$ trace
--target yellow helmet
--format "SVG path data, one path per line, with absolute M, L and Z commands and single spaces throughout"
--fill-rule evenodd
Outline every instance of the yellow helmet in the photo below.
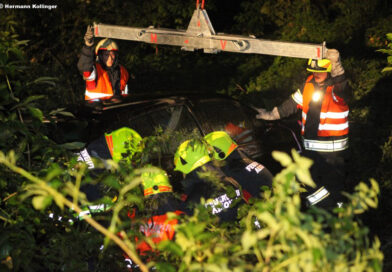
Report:
M 312 72 L 331 72 L 332 67 L 331 62 L 329 59 L 322 59 L 318 60 L 314 59 L 310 59 L 308 60 L 307 71 Z
M 147 197 L 151 195 L 159 194 L 160 193 L 171 192 L 173 191 L 166 172 L 165 171 L 161 169 L 156 167 L 150 166 L 150 168 L 145 172 L 143 172 L 141 176 L 143 189 L 144 191 L 144 196 Z
M 118 47 L 116 43 L 112 40 L 108 38 L 106 38 L 98 42 L 95 49 L 95 54 L 98 55 L 98 51 L 100 50 L 113 51 L 118 51 Z
M 211 160 L 210 154 L 208 150 L 208 146 L 203 142 L 199 140 L 193 139 L 192 140 L 188 140 L 182 143 L 178 148 L 174 156 L 174 163 L 176 171 L 180 171 L 185 174 L 187 174 L 191 172 L 195 169 L 207 163 Z
M 130 163 L 134 154 L 143 150 L 142 137 L 134 130 L 130 128 L 126 127 L 121 128 L 116 130 L 109 133 L 105 133 L 105 137 L 108 148 L 112 156 L 112 159 L 117 162 L 123 159 Z
M 238 146 L 225 131 L 215 131 L 210 133 L 204 137 L 207 143 L 213 147 L 213 154 L 215 159 L 219 160 L 223 160 L 227 158 Z

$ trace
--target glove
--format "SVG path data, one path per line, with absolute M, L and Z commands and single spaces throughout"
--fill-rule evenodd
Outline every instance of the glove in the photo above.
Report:
M 275 120 L 280 119 L 280 116 L 277 107 L 274 107 L 272 111 L 268 111 L 265 109 L 261 108 L 257 109 L 258 113 L 256 116 L 257 119 L 270 120 Z
M 86 27 L 88 28 L 87 29 L 86 32 L 84 36 L 85 45 L 89 47 L 90 47 L 94 44 L 94 40 L 93 29 L 91 25 L 90 25 Z
M 339 51 L 335 49 L 328 49 L 327 53 L 326 58 L 330 60 L 332 65 L 331 75 L 332 77 L 336 77 L 344 74 L 344 69 L 341 63 Z

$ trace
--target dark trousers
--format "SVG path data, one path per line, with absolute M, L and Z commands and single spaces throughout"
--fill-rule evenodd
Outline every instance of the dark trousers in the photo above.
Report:
M 308 192 L 303 195 L 306 197 L 316 194 L 323 186 L 328 191 L 329 195 L 320 201 L 314 205 L 324 208 L 333 208 L 338 206 L 338 203 L 344 202 L 345 197 L 341 194 L 344 190 L 347 177 L 346 166 L 348 158 L 348 150 L 332 152 L 321 152 L 305 150 L 303 155 L 313 160 L 314 164 L 310 168 L 311 175 L 316 185 L 316 188 L 307 188 Z M 311 204 L 307 201 L 310 206 Z

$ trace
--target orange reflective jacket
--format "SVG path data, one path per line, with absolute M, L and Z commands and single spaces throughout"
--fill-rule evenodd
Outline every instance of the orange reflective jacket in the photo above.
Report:
M 348 118 L 349 110 L 348 106 L 344 100 L 338 96 L 334 94 L 334 86 L 327 86 L 322 103 L 320 115 L 320 120 L 317 135 L 321 137 L 346 136 L 349 132 L 349 127 Z M 302 135 L 304 135 L 304 130 L 309 109 L 309 105 L 312 99 L 316 99 L 319 94 L 311 81 L 313 78 L 313 74 L 307 78 L 302 94 L 299 89 L 292 97 L 302 110 Z
M 85 100 L 102 99 L 107 99 L 113 96 L 113 89 L 107 71 L 98 63 L 96 63 L 93 72 L 84 75 L 86 82 Z M 127 84 L 129 77 L 128 71 L 120 64 L 120 86 L 121 94 L 124 95 L 128 94 L 128 88 Z
M 167 214 L 162 214 L 164 215 L 159 215 L 149 218 L 148 222 L 140 227 L 140 231 L 147 237 L 151 238 L 154 243 L 157 244 L 165 240 L 173 240 L 175 233 L 175 227 L 178 223 L 178 219 L 168 219 Z M 147 242 L 143 241 L 138 243 L 137 244 L 137 248 L 140 253 L 140 255 L 144 255 L 152 250 L 151 246 Z M 183 214 L 182 210 L 173 212 L 177 215 Z

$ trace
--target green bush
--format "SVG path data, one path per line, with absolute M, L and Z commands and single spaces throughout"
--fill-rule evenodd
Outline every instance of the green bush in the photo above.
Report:
M 379 189 L 377 182 L 371 179 L 370 184 L 360 183 L 353 194 L 347 194 L 348 200 L 344 207 L 335 209 L 332 213 L 313 207 L 305 212 L 301 212 L 300 182 L 310 186 L 314 185 L 308 170 L 312 163 L 309 159 L 301 157 L 294 150 L 291 157 L 284 153 L 274 152 L 273 156 L 286 168 L 275 177 L 272 192 L 265 192 L 265 200 L 258 200 L 241 207 L 239 221 L 228 224 L 218 224 L 217 219 L 209 215 L 208 211 L 201 204 L 192 217 L 185 217 L 178 227 L 175 241 L 167 241 L 158 245 L 160 253 L 148 266 L 155 266 L 175 271 L 261 271 L 329 271 L 333 270 L 346 271 L 381 271 L 383 258 L 379 240 L 370 241 L 368 228 L 362 225 L 356 216 L 372 208 L 377 208 Z M 38 210 L 55 209 L 51 204 L 52 199 L 63 212 L 57 210 L 59 215 L 69 218 L 63 209 L 67 206 L 79 211 L 78 205 L 85 205 L 85 198 L 78 190 L 80 180 L 84 173 L 84 166 L 79 171 L 54 168 L 49 171 L 46 177 L 41 178 L 33 176 L 15 165 L 17 162 L 12 152 L 7 156 L 0 152 L 0 163 L 27 179 L 29 183 L 24 188 L 25 192 L 24 199 L 31 194 L 33 207 Z M 89 224 L 107 236 L 105 245 L 120 232 L 126 237 L 135 234 L 136 228 L 129 230 L 130 224 L 121 219 L 121 213 L 124 209 L 136 205 L 143 210 L 140 200 L 143 194 L 136 188 L 140 182 L 138 176 L 144 169 L 123 171 L 119 165 L 112 163 L 118 185 L 111 183 L 112 187 L 117 189 L 118 200 L 112 209 L 113 213 L 109 227 L 105 229 L 91 218 L 85 218 Z M 70 225 L 65 227 L 67 231 L 63 235 L 50 238 L 48 247 L 52 248 L 55 237 L 63 241 L 82 234 Z M 7 250 L 14 263 L 22 267 L 21 259 L 26 260 L 26 256 L 18 254 L 22 249 L 17 246 Z M 121 244 L 117 239 L 116 243 L 124 250 L 124 244 L 129 256 L 137 258 L 133 243 L 127 239 Z M 64 180 L 69 174 L 75 176 L 75 182 L 69 181 L 55 190 L 51 182 L 56 178 Z M 59 226 L 49 228 L 38 219 L 31 223 L 30 227 L 39 229 L 46 234 Z M 48 267 L 55 270 L 61 265 L 70 268 L 73 264 L 66 261 L 60 263 L 46 259 Z M 64 252 L 65 257 L 72 257 L 75 267 L 81 268 L 86 254 L 77 257 Z M 25 247 L 34 243 L 25 241 L 26 237 L 36 240 L 37 234 L 27 236 L 19 232 L 15 240 L 23 239 Z M 31 253 L 30 265 L 36 265 L 35 250 L 24 250 Z M 113 264 L 120 262 L 121 258 L 119 254 L 113 254 Z M 8 219 L 8 228 L 13 228 L 16 223 Z M 259 222 L 262 228 L 255 228 L 255 219 Z M 96 242 L 91 242 L 90 246 L 97 246 Z M 67 200 L 65 196 L 71 197 L 73 201 Z M 67 245 L 56 244 L 61 248 Z M 73 169 L 79 165 L 72 165 Z M 7 207 L 12 211 L 12 206 Z
M 308 184 L 312 184 L 308 169 L 311 162 L 293 152 L 293 159 L 286 154 L 275 152 L 274 157 L 280 161 L 286 168 L 275 177 L 272 193 L 267 195 L 266 199 L 253 202 L 252 205 L 242 207 L 240 221 L 233 224 L 217 226 L 215 221 L 207 216 L 202 207 L 184 223 L 177 228 L 176 241 L 161 244 L 159 248 L 165 252 L 169 252 L 176 257 L 175 262 L 172 266 L 181 271 L 358 271 L 381 271 L 383 256 L 380 250 L 380 243 L 376 237 L 373 243 L 369 242 L 368 231 L 356 218 L 356 214 L 362 213 L 369 208 L 377 208 L 377 195 L 379 191 L 377 183 L 372 179 L 370 187 L 362 182 L 356 189 L 355 193 L 349 196 L 350 201 L 342 208 L 336 208 L 333 214 L 320 209 L 314 208 L 301 213 L 299 192 L 301 187 L 296 179 Z M 261 229 L 256 228 L 253 222 L 257 219 L 261 223 Z
M 386 37 L 389 42 L 387 44 L 388 49 L 381 49 L 377 51 L 390 55 L 387 58 L 388 65 L 392 65 L 392 33 L 388 33 L 387 35 L 386 33 Z M 384 72 L 388 72 L 392 71 L 392 67 L 388 66 L 390 67 L 386 67 L 381 71 Z

